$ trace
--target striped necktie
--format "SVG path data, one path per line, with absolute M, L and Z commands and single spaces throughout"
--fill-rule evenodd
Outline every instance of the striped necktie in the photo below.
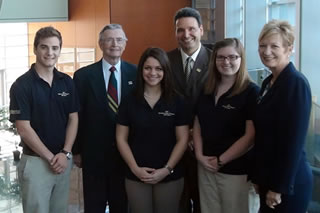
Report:
M 116 69 L 113 65 L 109 70 L 111 72 L 108 85 L 107 96 L 108 100 L 108 104 L 111 110 L 116 114 L 118 110 L 118 99 L 117 84 L 117 80 L 116 80 L 114 71 L 116 71 Z
M 185 72 L 186 80 L 187 81 L 188 81 L 191 73 L 192 68 L 191 65 L 192 67 L 192 62 L 193 60 L 191 56 L 189 56 L 186 60 Z

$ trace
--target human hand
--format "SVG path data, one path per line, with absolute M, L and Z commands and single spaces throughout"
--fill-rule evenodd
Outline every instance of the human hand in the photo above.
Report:
M 197 158 L 204 168 L 209 171 L 214 173 L 218 171 L 219 169 L 217 158 L 218 157 L 212 156 L 205 156 L 204 155 L 197 157 Z
M 73 155 L 73 161 L 76 166 L 80 168 L 82 168 L 82 159 L 80 154 L 76 154 L 78 155 Z
M 281 203 L 281 194 L 276 192 L 274 192 L 270 190 L 267 192 L 266 199 L 266 205 L 273 209 L 275 208 L 275 206 Z
M 146 183 L 152 184 L 156 184 L 160 182 L 162 180 L 167 176 L 170 174 L 167 168 L 160 168 L 155 170 L 151 173 L 152 177 L 151 179 L 145 182 Z
M 151 175 L 155 170 L 156 169 L 145 167 L 138 167 L 132 170 L 132 171 L 136 177 L 137 177 L 143 182 L 147 182 L 151 180 L 152 180 L 152 175 Z
M 63 153 L 59 153 L 55 155 L 52 159 L 50 163 L 51 170 L 55 173 L 58 174 L 60 174 L 64 172 L 68 165 L 68 160 L 65 154 Z

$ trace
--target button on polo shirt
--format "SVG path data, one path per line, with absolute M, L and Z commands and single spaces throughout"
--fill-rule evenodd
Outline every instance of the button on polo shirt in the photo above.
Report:
M 10 90 L 10 121 L 14 122 L 17 120 L 29 120 L 32 127 L 45 145 L 53 154 L 57 154 L 64 146 L 66 133 L 66 127 L 68 122 L 69 114 L 75 112 L 79 111 L 79 103 L 72 80 L 69 76 L 54 69 L 54 75 L 51 87 L 48 83 L 39 77 L 33 65 L 32 65 L 31 69 L 15 81 Z M 30 149 L 22 141 L 23 149 Z

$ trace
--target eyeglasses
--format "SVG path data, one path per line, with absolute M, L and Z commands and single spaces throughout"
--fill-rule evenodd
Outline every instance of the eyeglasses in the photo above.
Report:
M 241 58 L 241 56 L 235 55 L 221 56 L 223 55 L 217 55 L 216 58 L 216 60 L 222 62 L 226 60 L 226 59 L 231 62 L 235 61 L 239 58 Z
M 118 37 L 119 38 L 108 38 L 104 39 L 104 42 L 107 43 L 112 44 L 110 43 L 116 42 L 114 43 L 123 44 L 126 40 L 127 42 L 127 39 Z

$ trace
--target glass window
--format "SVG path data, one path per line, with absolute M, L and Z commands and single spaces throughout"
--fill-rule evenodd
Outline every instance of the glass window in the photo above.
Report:
M 0 78 L 0 94 L 1 98 L 0 103 L 0 107 L 9 104 L 9 89 L 14 80 L 28 69 L 28 47 L 27 24 L 25 23 L 0 23 L 0 71 L 1 69 Z
M 192 2 L 193 8 L 197 9 L 200 13 L 202 18 L 203 23 L 204 33 L 202 37 L 202 43 L 205 44 L 210 44 L 214 43 L 216 39 L 215 32 L 215 0 L 193 0 Z

